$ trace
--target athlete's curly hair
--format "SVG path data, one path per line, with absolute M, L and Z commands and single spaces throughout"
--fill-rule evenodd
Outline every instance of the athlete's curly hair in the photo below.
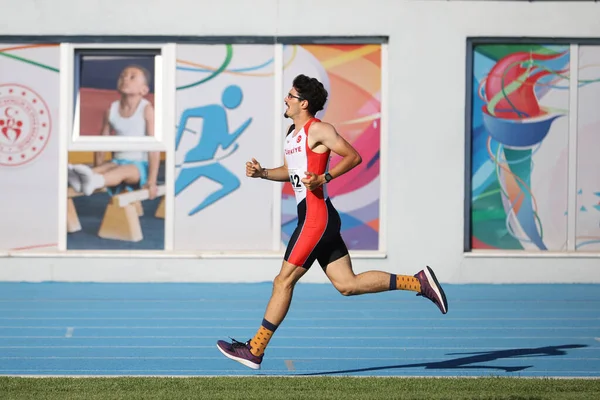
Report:
M 296 77 L 293 81 L 293 86 L 297 91 L 301 98 L 308 101 L 308 112 L 314 116 L 319 111 L 323 109 L 328 97 L 328 93 L 321 82 L 320 82 L 315 78 L 311 78 L 302 74 Z

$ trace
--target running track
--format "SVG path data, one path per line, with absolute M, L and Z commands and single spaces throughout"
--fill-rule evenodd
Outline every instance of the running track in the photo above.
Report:
M 270 283 L 250 284 L 104 284 L 82 283 L 0 283 L 0 375 L 171 376 L 304 375 L 401 376 L 455 376 L 600 377 L 600 285 L 444 285 L 449 301 L 449 313 L 443 316 L 432 303 L 410 292 L 391 292 L 343 298 L 330 284 L 298 284 L 290 312 L 271 340 L 261 370 L 254 371 L 222 356 L 215 346 L 217 340 L 232 337 L 245 342 L 255 333 L 261 321 L 271 288 Z

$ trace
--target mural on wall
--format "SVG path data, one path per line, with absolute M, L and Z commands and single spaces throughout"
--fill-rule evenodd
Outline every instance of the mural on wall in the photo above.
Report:
M 379 246 L 379 181 L 381 53 L 380 45 L 284 45 L 283 91 L 280 99 L 274 99 L 273 45 L 178 45 L 177 56 L 176 153 L 174 242 L 176 250 L 271 250 L 273 245 L 272 217 L 273 183 L 245 178 L 244 163 L 253 156 L 267 167 L 281 165 L 273 157 L 273 110 L 283 110 L 283 99 L 294 77 L 301 72 L 322 80 L 331 97 L 318 117 L 334 124 L 340 133 L 360 150 L 364 162 L 355 170 L 330 184 L 332 200 L 342 215 L 344 237 L 352 250 L 377 250 Z M 471 186 L 471 237 L 472 249 L 543 250 L 566 251 L 568 222 L 575 226 L 575 246 L 577 251 L 598 251 L 600 247 L 600 159 L 598 154 L 600 121 L 594 110 L 600 99 L 600 45 L 579 47 L 576 183 L 576 215 L 568 215 L 568 138 L 570 55 L 568 46 L 521 44 L 476 45 L 473 60 Z M 59 48 L 57 44 L 31 45 L 3 44 L 0 49 L 0 182 L 11 195 L 0 197 L 2 249 L 55 248 L 57 240 L 57 196 L 58 140 L 56 133 L 59 95 Z M 281 195 L 282 206 L 281 249 L 285 246 L 296 223 L 295 203 L 289 183 L 284 183 Z M 82 74 L 81 99 L 97 96 L 107 85 L 86 84 Z M 99 120 L 86 117 L 81 120 L 81 135 L 97 135 Z M 70 163 L 89 162 L 93 152 L 69 153 Z M 21 216 L 26 214 L 42 228 L 33 230 L 22 223 Z M 14 182 L 27 182 L 34 176 L 40 179 L 40 185 L 22 186 Z M 68 248 L 84 248 L 69 239 Z M 222 221 L 236 220 L 235 230 Z M 94 110 L 83 107 L 82 115 Z M 332 156 L 332 166 L 340 159 Z
M 241 250 L 273 250 L 272 214 L 273 194 L 272 183 L 245 177 L 245 162 L 254 157 L 265 167 L 273 167 L 274 49 L 273 45 L 177 45 L 176 104 L 175 209 L 174 246 L 176 250 L 236 251 Z M 230 225 L 223 221 L 236 221 Z
M 0 249 L 21 250 L 57 248 L 58 239 L 58 174 L 58 121 L 59 99 L 59 63 L 60 57 L 58 44 L 0 44 L 0 185 L 1 189 L 0 206 Z
M 288 92 L 295 77 L 299 74 L 304 74 L 318 79 L 323 83 L 329 94 L 325 109 L 317 114 L 317 118 L 334 125 L 339 133 L 356 148 L 362 156 L 363 162 L 353 170 L 328 184 L 328 189 L 332 202 L 339 211 L 342 221 L 342 234 L 350 250 L 379 250 L 380 188 L 380 168 L 379 157 L 380 151 L 381 83 L 381 45 L 284 45 L 283 90 L 281 103 L 283 108 L 283 98 Z M 282 244 L 286 245 L 297 224 L 296 204 L 291 186 L 288 181 L 282 189 Z M 340 156 L 332 155 L 329 166 L 334 167 L 340 160 Z M 290 125 L 290 120 L 284 119 L 283 123 L 286 128 Z
M 600 114 L 597 110 L 600 103 L 600 46 L 580 46 L 579 51 L 578 82 L 577 145 L 577 184 L 576 188 L 577 212 L 575 229 L 576 235 L 575 241 L 576 251 L 600 251 Z
M 565 250 L 567 238 L 568 119 L 570 55 L 568 46 L 532 45 L 476 45 L 473 53 L 471 146 L 471 244 L 473 249 Z

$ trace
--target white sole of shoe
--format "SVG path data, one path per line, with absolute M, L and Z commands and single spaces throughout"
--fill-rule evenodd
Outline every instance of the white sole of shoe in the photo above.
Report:
M 432 275 L 431 274 L 429 267 L 428 267 L 424 269 L 425 274 L 432 288 L 436 293 L 438 297 L 441 301 L 441 307 L 443 307 L 443 314 L 447 313 L 447 309 L 443 301 L 443 297 L 441 293 L 440 289 L 436 281 Z
M 261 366 L 260 364 L 257 364 L 245 359 L 233 356 L 229 354 L 224 351 L 217 345 L 216 347 L 218 348 L 220 352 L 228 358 L 238 362 L 254 370 L 258 370 L 262 367 Z

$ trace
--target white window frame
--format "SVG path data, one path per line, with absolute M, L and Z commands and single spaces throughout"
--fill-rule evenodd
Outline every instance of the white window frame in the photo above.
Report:
M 468 250 L 463 251 L 463 258 L 503 258 L 507 257 L 516 258 L 600 258 L 600 252 L 593 252 L 577 251 L 576 246 L 577 204 L 577 175 L 578 131 L 579 65 L 579 55 L 580 47 L 587 44 L 581 40 L 573 39 L 564 44 L 569 47 L 570 55 L 570 69 L 568 111 L 568 150 L 567 173 L 567 218 L 566 249 L 562 251 L 547 251 L 507 250 L 502 249 L 496 250 L 474 249 L 469 246 Z M 465 200 L 466 209 L 471 213 L 471 201 L 470 193 L 466 193 Z M 495 38 L 496 43 L 514 42 L 514 38 L 507 39 Z M 471 231 L 469 227 L 465 232 L 465 239 L 470 240 Z M 553 42 L 553 39 L 538 39 L 534 42 Z M 465 215 L 465 223 L 470 223 L 471 215 Z M 472 90 L 469 86 L 468 96 L 472 95 Z M 465 175 L 467 179 L 471 179 L 470 172 Z M 474 52 L 475 43 L 473 41 L 471 52 Z M 469 111 L 468 117 L 472 119 L 472 111 Z M 471 133 L 468 133 L 468 139 L 472 140 Z M 473 157 L 468 152 L 465 157 Z M 472 69 L 468 73 L 472 76 Z M 469 75 L 467 79 L 472 79 Z M 470 192 L 470 183 L 468 187 Z
M 164 246 L 164 251 L 173 251 L 173 225 L 174 161 L 175 92 L 176 45 L 172 43 L 145 44 L 141 43 L 130 44 L 96 43 L 60 43 L 60 98 L 59 121 L 59 187 L 67 188 L 68 152 L 81 151 L 159 151 L 165 153 L 165 223 Z M 155 136 L 142 138 L 128 137 L 83 137 L 79 135 L 79 118 L 78 109 L 74 111 L 74 67 L 75 53 L 79 50 L 128 50 L 147 49 L 156 50 L 160 54 L 155 57 Z M 66 191 L 60 190 L 58 194 L 58 250 L 64 253 L 67 249 L 66 213 L 67 205 Z

